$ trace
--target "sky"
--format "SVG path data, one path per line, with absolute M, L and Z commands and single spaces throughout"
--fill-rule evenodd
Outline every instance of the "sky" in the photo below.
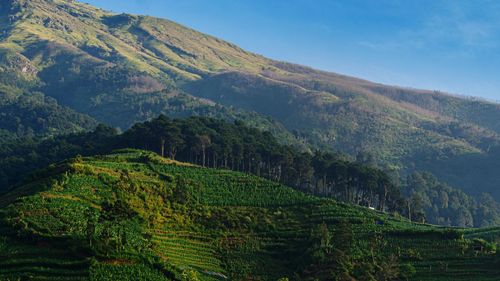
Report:
M 320 69 L 362 78 L 386 84 L 443 91 L 468 96 L 473 96 L 500 101 L 500 1 L 493 0 L 284 0 L 81 0 L 112 12 L 140 14 L 166 18 L 200 31 L 234 43 L 247 50 L 274 59 L 297 63 Z

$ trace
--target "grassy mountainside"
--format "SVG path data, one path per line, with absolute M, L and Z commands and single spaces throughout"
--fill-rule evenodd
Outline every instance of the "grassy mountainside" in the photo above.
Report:
M 462 231 L 410 223 L 405 220 L 367 209 L 309 196 L 286 187 L 249 175 L 223 170 L 207 169 L 162 158 L 152 153 L 134 150 L 122 150 L 110 155 L 75 159 L 58 164 L 36 174 L 31 182 L 0 198 L 1 213 L 0 258 L 0 280 L 116 280 L 117 275 L 122 280 L 274 280 L 286 276 L 293 280 L 331 280 L 331 273 L 343 267 L 326 262 L 332 257 L 329 249 L 345 255 L 352 267 L 349 274 L 368 278 L 366 274 L 376 274 L 377 280 L 476 280 L 497 280 L 499 260 L 493 245 L 482 240 L 463 239 Z M 463 232 L 470 237 L 499 238 L 494 229 Z M 350 247 L 338 243 L 348 238 Z
M 218 39 L 189 30 L 169 21 L 146 17 L 126 15 L 114 15 L 89 6 L 72 1 L 47 1 L 43 0 L 27 1 L 8 0 L 2 7 L 4 21 L 9 22 L 5 27 L 4 34 L 0 47 L 25 57 L 30 71 L 35 78 L 33 88 L 37 88 L 76 110 L 95 116 L 99 121 L 126 128 L 139 120 L 150 118 L 150 111 L 155 115 L 169 108 L 157 104 L 166 103 L 167 93 L 175 95 L 178 82 L 200 79 L 200 74 L 230 69 L 246 69 L 250 72 L 262 58 L 245 52 L 233 45 L 224 42 Z
M 110 13 L 72 0 L 4 0 L 0 7 L 1 34 L 0 39 L 0 51 L 19 58 L 14 65 L 15 81 L 30 81 L 22 86 L 29 91 L 39 91 L 56 99 L 58 103 L 90 116 L 101 122 L 124 129 L 135 123 L 164 113 L 175 116 L 198 114 L 212 114 L 219 111 L 215 103 L 252 112 L 256 115 L 270 116 L 296 135 L 317 147 L 338 149 L 354 156 L 360 153 L 373 154 L 380 164 L 400 171 L 429 170 L 452 184 L 471 191 L 496 189 L 497 181 L 483 181 L 490 171 L 471 175 L 470 180 L 464 181 L 455 173 L 442 170 L 436 162 L 448 161 L 454 163 L 466 156 L 488 157 L 490 147 L 497 145 L 500 140 L 500 104 L 461 98 L 441 93 L 386 86 L 354 78 L 275 61 L 247 52 L 232 44 L 165 20 L 144 16 Z
M 6 124 L 17 117 L 27 123 L 48 122 L 44 120 L 46 108 L 50 107 L 50 119 L 63 124 L 45 129 L 51 131 L 57 129 L 59 133 L 66 133 L 94 128 L 97 121 L 82 120 L 86 115 L 71 116 L 68 108 L 90 115 L 98 121 L 125 129 L 138 121 L 144 121 L 158 116 L 161 111 L 173 117 L 200 115 L 232 120 L 240 119 L 253 126 L 271 131 L 288 142 L 296 142 L 291 134 L 278 122 L 255 113 L 234 108 L 224 108 L 211 101 L 198 98 L 176 90 L 176 83 L 184 79 L 192 80 L 199 76 L 182 69 L 223 69 L 223 63 L 214 64 L 213 60 L 222 59 L 210 53 L 217 47 L 199 50 L 210 62 L 196 64 L 198 60 L 175 55 L 180 49 L 168 43 L 169 37 L 163 39 L 172 50 L 164 50 L 163 60 L 142 46 L 143 32 L 141 28 L 155 28 L 149 32 L 161 32 L 157 30 L 183 29 L 176 24 L 151 18 L 109 14 L 89 6 L 70 1 L 9 1 L 2 3 L 0 16 L 6 24 L 0 44 L 0 89 L 6 93 L 1 100 L 5 99 L 5 114 L 9 115 Z M 227 57 L 235 61 L 244 52 L 236 47 L 226 43 Z M 213 44 L 223 44 L 217 39 L 205 36 Z M 177 56 L 178 62 L 167 59 L 167 54 Z M 256 60 L 253 56 L 237 64 L 246 65 L 248 60 Z M 64 124 L 76 119 L 77 127 Z M 186 43 L 195 48 L 197 38 Z M 39 91 L 56 100 L 40 97 Z M 68 107 L 56 107 L 55 101 Z M 181 42 L 181 33 L 174 41 Z M 40 105 L 40 99 L 50 105 Z M 16 128 L 6 128 L 15 133 Z M 152 47 L 160 43 L 150 42 Z M 129 28 L 134 35 L 127 34 Z M 174 63 L 178 68 L 169 65 Z

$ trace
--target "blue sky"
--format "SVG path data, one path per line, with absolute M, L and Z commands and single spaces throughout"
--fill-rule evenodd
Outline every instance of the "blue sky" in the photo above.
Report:
M 230 41 L 250 51 L 275 59 L 298 63 L 321 69 L 363 78 L 387 84 L 446 91 L 467 96 L 477 96 L 500 101 L 500 1 L 492 0 L 399 0 L 195 0 L 83 0 L 88 3 L 111 11 L 150 15 L 169 19 L 203 32 Z

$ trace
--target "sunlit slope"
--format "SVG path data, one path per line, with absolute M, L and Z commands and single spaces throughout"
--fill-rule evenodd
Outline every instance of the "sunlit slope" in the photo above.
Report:
M 54 98 L 61 104 L 91 116 L 101 122 L 126 129 L 134 123 L 166 113 L 172 116 L 205 115 L 220 111 L 213 102 L 196 98 L 180 92 L 179 85 L 198 79 L 210 73 L 237 69 L 257 73 L 267 61 L 262 57 L 246 52 L 234 45 L 213 37 L 188 29 L 170 21 L 141 16 L 113 14 L 75 1 L 57 0 L 8 0 L 0 3 L 0 59 L 4 62 L 0 68 L 0 89 L 9 92 L 30 92 L 39 91 Z M 8 70 L 2 73 L 3 66 L 9 66 Z
M 464 239 L 459 232 L 431 226 L 415 224 L 364 208 L 346 205 L 306 195 L 279 184 L 244 174 L 223 170 L 208 169 L 168 160 L 147 152 L 128 150 L 105 156 L 74 159 L 51 167 L 33 176 L 32 181 L 1 198 L 2 216 L 0 280 L 111 280 L 118 274 L 125 280 L 181 280 L 183 274 L 196 274 L 202 280 L 246 279 L 275 280 L 284 276 L 294 277 L 296 272 L 305 279 L 312 278 L 329 279 L 324 274 L 326 269 L 321 267 L 311 272 L 306 263 L 311 244 L 311 231 L 325 222 L 333 234 L 342 223 L 349 223 L 354 234 L 352 258 L 360 262 L 372 258 L 370 242 L 374 236 L 381 237 L 384 244 L 380 254 L 395 256 L 400 265 L 411 265 L 417 270 L 410 280 L 481 280 L 496 280 L 498 272 L 496 255 L 487 250 L 476 252 L 475 247 L 484 243 Z

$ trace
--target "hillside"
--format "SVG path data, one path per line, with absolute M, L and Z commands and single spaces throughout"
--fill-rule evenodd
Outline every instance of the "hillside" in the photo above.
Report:
M 365 208 L 347 205 L 306 195 L 281 185 L 241 173 L 205 168 L 162 158 L 152 153 L 135 150 L 122 150 L 110 155 L 75 159 L 62 162 L 36 174 L 31 182 L 0 198 L 1 220 L 0 248 L 2 253 L 0 272 L 0 280 L 116 280 L 114 276 L 120 275 L 120 280 L 277 280 L 282 277 L 305 280 L 332 280 L 330 274 L 341 273 L 345 277 L 367 278 L 371 275 L 380 280 L 493 280 L 497 279 L 499 260 L 492 245 L 483 240 L 468 240 L 462 236 L 498 239 L 496 229 L 489 229 L 465 232 L 413 223 Z
M 10 91 L 42 92 L 45 96 L 54 98 L 60 105 L 90 116 L 99 122 L 126 129 L 136 122 L 152 118 L 161 113 L 176 116 L 227 114 L 222 109 L 243 111 L 245 115 L 258 116 L 262 119 L 271 118 L 278 128 L 284 128 L 313 147 L 340 150 L 354 157 L 359 154 L 372 154 L 379 165 L 404 174 L 418 170 L 428 170 L 442 180 L 476 194 L 486 191 L 500 198 L 498 176 L 486 181 L 487 176 L 499 172 L 493 166 L 469 172 L 467 159 L 489 158 L 490 148 L 497 146 L 500 140 L 500 104 L 462 98 L 442 93 L 387 86 L 345 76 L 272 60 L 243 50 L 235 45 L 166 20 L 143 16 L 110 13 L 72 0 L 5 0 L 0 5 L 0 53 L 16 59 L 7 64 L 12 66 L 9 74 L 12 79 L 0 79 Z M 461 174 L 444 169 L 445 163 L 457 166 L 466 173 Z
M 256 175 L 313 195 L 335 199 L 346 203 L 373 207 L 384 211 L 395 212 L 414 221 L 457 227 L 477 227 L 498 226 L 500 222 L 500 204 L 488 194 L 482 194 L 476 198 L 440 181 L 428 173 L 412 173 L 404 182 L 385 171 L 360 161 L 350 161 L 345 155 L 323 151 L 305 152 L 293 145 L 283 145 L 283 139 L 275 137 L 270 132 L 257 129 L 237 120 L 233 122 L 204 117 L 194 117 L 179 119 L 171 119 L 163 115 L 148 122 L 136 124 L 121 135 L 117 130 L 100 124 L 94 131 L 58 136 L 42 140 L 29 138 L 7 142 L 0 148 L 0 194 L 19 185 L 34 171 L 69 158 L 109 153 L 116 149 L 133 148 L 150 151 L 182 161 L 205 167 L 219 168 Z

